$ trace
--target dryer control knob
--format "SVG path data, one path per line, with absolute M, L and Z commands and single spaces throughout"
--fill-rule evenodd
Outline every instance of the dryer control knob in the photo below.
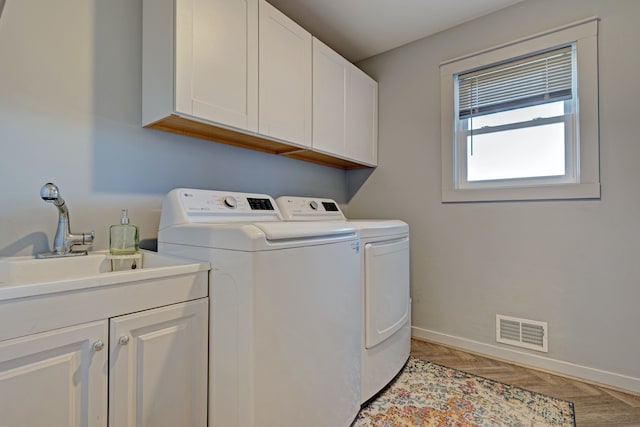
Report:
M 309 207 L 310 206 L 313 211 L 314 209 L 314 211 L 318 209 L 318 203 L 314 200 L 309 203 Z
M 226 196 L 224 199 L 224 203 L 227 207 L 231 208 L 235 208 L 237 206 L 237 202 L 236 199 L 232 196 Z

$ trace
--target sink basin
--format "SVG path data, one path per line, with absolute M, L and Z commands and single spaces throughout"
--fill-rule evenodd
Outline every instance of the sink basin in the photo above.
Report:
M 0 260 L 0 284 L 5 286 L 7 285 L 54 281 L 64 279 L 70 279 L 90 276 L 104 273 L 111 272 L 110 264 L 106 254 L 90 254 L 92 255 L 63 258 L 35 259 L 31 257 L 21 257 L 7 258 Z
M 16 257 L 0 258 L 0 300 L 23 297 L 62 291 L 149 279 L 170 275 L 183 274 L 209 270 L 209 264 L 162 255 L 148 251 L 141 251 L 133 257 L 111 257 L 108 251 L 96 251 L 83 256 L 42 259 L 31 257 Z

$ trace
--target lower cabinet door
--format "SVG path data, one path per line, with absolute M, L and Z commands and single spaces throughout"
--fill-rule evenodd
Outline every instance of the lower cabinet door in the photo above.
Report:
M 106 341 L 108 336 L 107 321 L 105 320 L 45 332 L 0 342 L 0 426 L 57 427 L 105 427 L 107 423 L 107 360 L 108 350 Z
M 206 427 L 207 420 L 208 298 L 196 300 L 114 318 L 110 320 L 109 399 L 109 426 L 114 427 L 174 427 L 179 426 Z

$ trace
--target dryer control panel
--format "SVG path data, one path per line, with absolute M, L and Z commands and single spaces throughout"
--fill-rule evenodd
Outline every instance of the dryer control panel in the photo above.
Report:
M 164 197 L 160 223 L 160 229 L 173 225 L 192 223 L 261 222 L 278 221 L 282 219 L 277 204 L 271 196 L 263 194 L 232 192 L 213 190 L 179 188 L 171 191 Z
M 345 218 L 337 203 L 333 199 L 286 196 L 275 199 L 284 220 L 311 221 L 344 220 Z

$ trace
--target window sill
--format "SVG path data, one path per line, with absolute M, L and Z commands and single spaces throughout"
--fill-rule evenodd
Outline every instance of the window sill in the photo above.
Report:
M 511 201 L 544 200 L 596 199 L 600 199 L 600 183 L 595 183 L 567 184 L 562 185 L 527 187 L 496 188 L 488 189 L 452 189 L 443 188 L 442 195 L 442 203 L 478 202 Z

